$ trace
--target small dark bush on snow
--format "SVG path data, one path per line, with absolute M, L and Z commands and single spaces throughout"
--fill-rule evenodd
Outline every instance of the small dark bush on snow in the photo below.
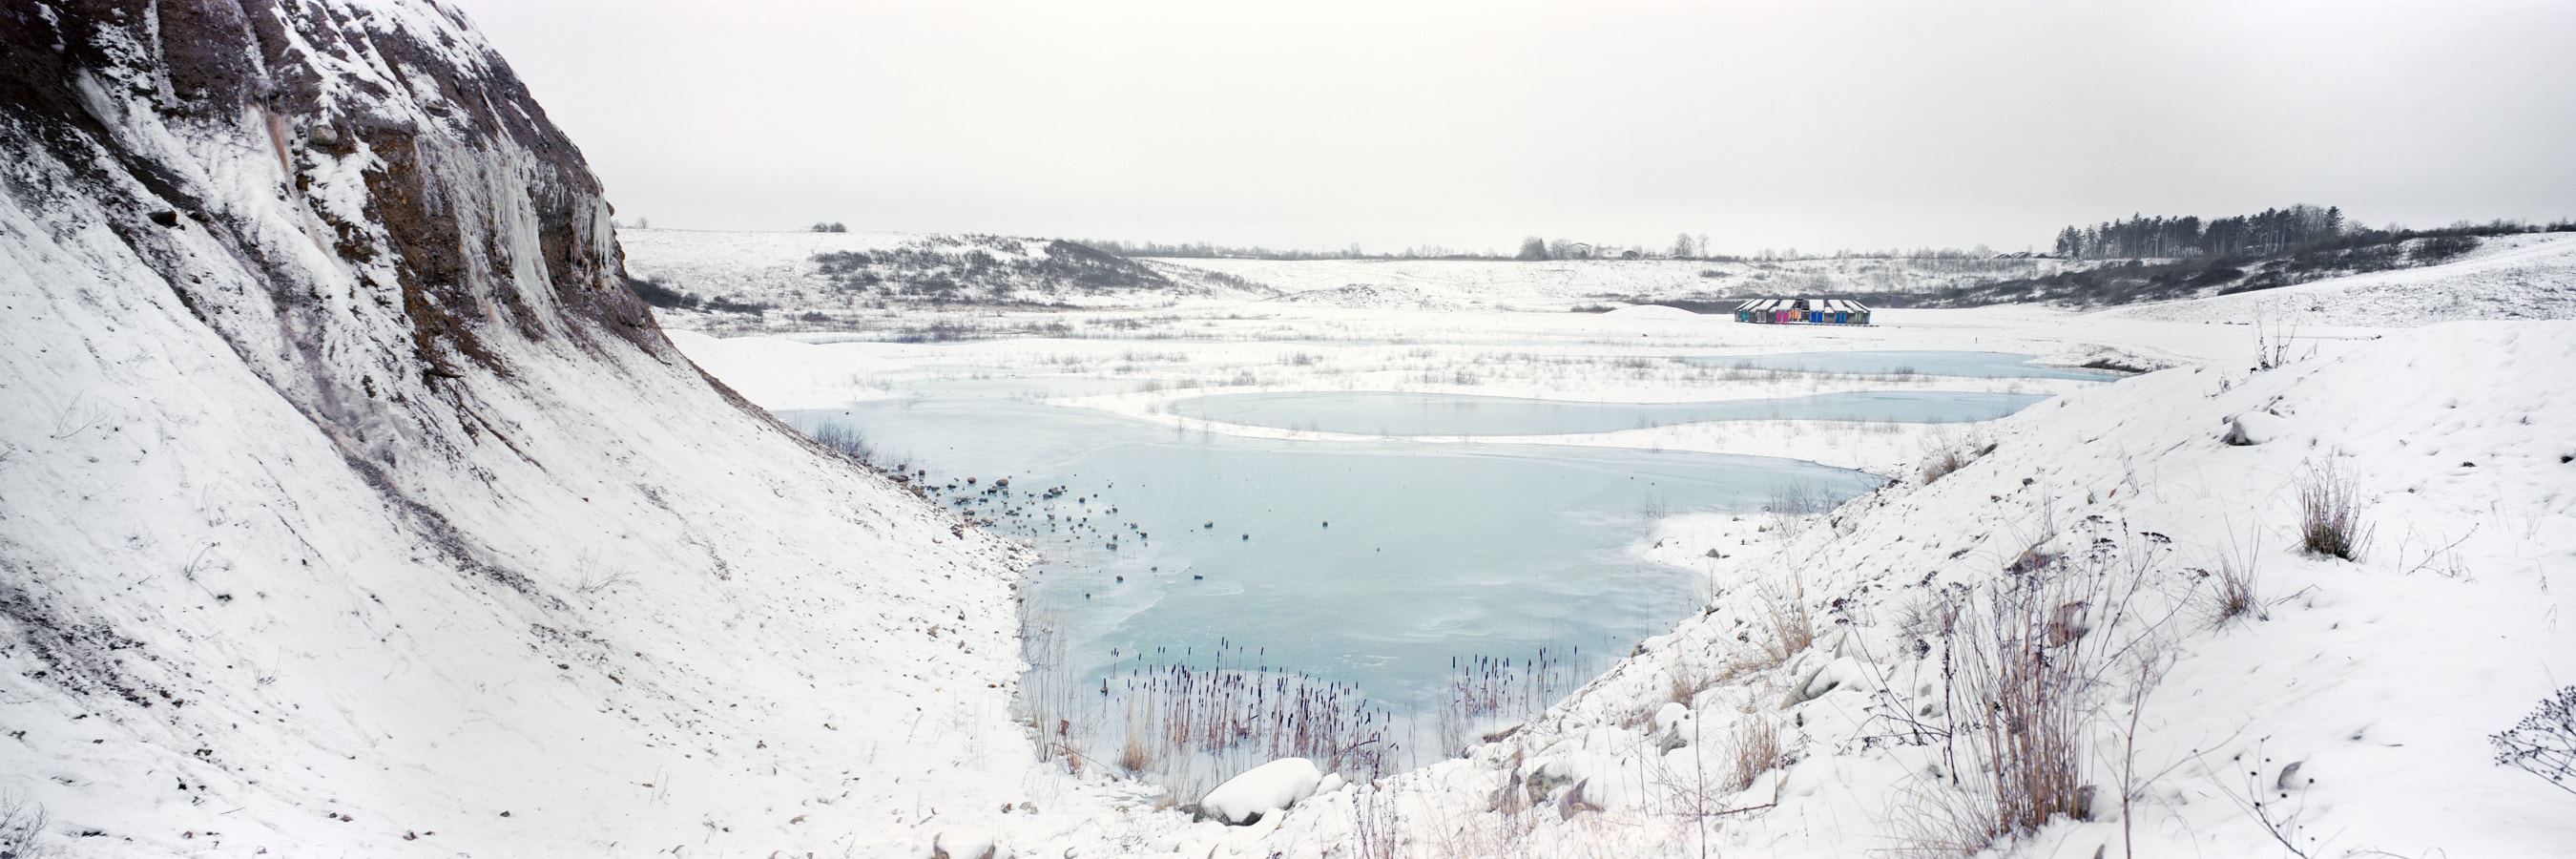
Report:
M 2352 477 L 2341 472 L 2331 459 L 2320 465 L 2312 466 L 2300 480 L 2301 532 L 2304 549 L 2316 554 L 2358 561 L 2369 536 L 2369 529 L 2362 524 L 2358 513 L 2357 484 Z
M 695 295 L 668 287 L 655 280 L 643 278 L 630 278 L 630 284 L 639 297 L 652 307 L 668 309 L 695 309 L 700 306 L 700 299 Z
M 2513 728 L 2491 736 L 2489 741 L 2496 749 L 2496 763 L 2513 766 L 2542 777 L 2560 789 L 2576 794 L 2576 685 L 2559 689 L 2554 697 L 2544 698 L 2536 709 Z
M 2410 253 L 2416 262 L 2433 262 L 2445 260 L 2465 254 L 2476 249 L 2480 243 L 2478 237 L 2463 235 L 2445 235 L 2425 240 Z

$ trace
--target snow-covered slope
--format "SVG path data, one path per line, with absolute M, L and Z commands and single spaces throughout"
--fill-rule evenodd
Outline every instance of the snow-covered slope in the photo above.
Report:
M 2552 233 L 2491 238 L 2485 247 L 2457 261 L 2431 266 L 2336 278 L 2294 286 L 2194 300 L 2143 305 L 2114 312 L 2119 317 L 2173 321 L 2262 321 L 2280 325 L 2413 327 L 2466 319 L 2576 319 L 2576 236 Z
M 1702 519 L 1668 529 L 1657 551 L 1671 561 L 1710 565 L 1723 592 L 1706 614 L 1659 638 L 1544 718 L 1469 756 L 1372 788 L 1319 796 L 1285 815 L 1260 846 L 1303 856 L 1328 843 L 1410 843 L 1395 855 L 1666 855 L 1710 851 L 1795 856 L 1972 854 L 1994 812 L 1989 774 L 2032 771 L 1980 750 L 1981 738 L 2037 743 L 2047 723 L 2065 726 L 2068 788 L 2089 785 L 2089 822 L 2058 817 L 2031 835 L 1998 837 L 2020 855 L 2208 855 L 2355 855 L 2556 856 L 2576 840 L 2576 799 L 2531 774 L 2495 764 L 2487 741 L 2576 674 L 2569 576 L 2576 563 L 2576 392 L 2554 382 L 2576 369 L 2576 323 L 2456 323 L 2336 345 L 2276 370 L 2182 367 L 2076 393 L 2007 420 L 1958 452 L 1967 464 L 1930 482 L 1912 477 L 1783 536 L 1777 520 Z M 2301 487 L 2328 467 L 2348 480 L 2367 542 L 2354 561 L 2301 551 Z M 2004 672 L 1986 690 L 2023 688 L 2063 706 L 1999 710 L 1971 679 L 1979 665 Z M 2266 414 L 2270 439 L 2243 447 L 2223 441 L 2231 416 Z M 2230 568 L 2251 576 L 2251 597 L 2231 615 L 2220 586 Z M 2036 659 L 1978 659 L 1976 652 L 2022 652 Z
M 0 752 L 0 804 L 51 817 L 33 846 L 54 855 L 638 855 L 667 850 L 911 852 L 938 826 L 1024 794 L 1028 742 L 1003 712 L 1017 667 L 1007 551 L 752 410 L 673 350 L 625 284 L 607 207 L 580 157 L 462 16 L 435 0 L 279 0 L 233 4 L 14 4 L 0 11 L 0 310 Z

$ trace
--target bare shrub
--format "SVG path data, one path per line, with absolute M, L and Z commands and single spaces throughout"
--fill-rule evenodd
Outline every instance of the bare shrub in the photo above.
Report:
M 835 422 L 826 422 L 817 426 L 810 435 L 814 440 L 863 464 L 873 466 L 877 451 L 858 429 Z
M 41 804 L 15 792 L 0 792 L 0 856 L 12 859 L 35 859 L 53 854 L 39 842 L 49 822 L 49 817 Z
M 1669 502 L 1660 494 L 1648 494 L 1637 503 L 1636 511 L 1639 517 L 1650 526 L 1662 519 L 1670 517 L 1673 511 Z
M 1968 464 L 1973 459 L 1964 455 L 1962 451 L 1953 448 L 1937 452 L 1925 463 L 1921 470 L 1922 481 L 1928 485 Z
M 2371 529 L 2361 522 L 2358 510 L 2357 481 L 2329 458 L 2321 464 L 2311 465 L 2298 480 L 2301 511 L 2300 525 L 2303 547 L 2309 552 L 2358 562 L 2370 537 Z
M 584 552 L 576 561 L 577 580 L 574 586 L 575 593 L 585 596 L 597 595 L 620 586 L 631 586 L 637 582 L 626 570 L 606 567 L 599 560 L 595 552 Z
M 2554 697 L 2544 698 L 2534 711 L 2513 728 L 2491 736 L 2489 740 L 2496 749 L 2496 763 L 2513 766 L 2541 777 L 2560 789 L 2576 794 L 2576 684 L 2559 689 Z
M 1953 625 L 1941 661 L 1946 684 L 1944 715 L 1946 785 L 1915 785 L 1914 817 L 1900 823 L 1907 843 L 1897 853 L 1909 856 L 1967 856 L 2036 831 L 2058 816 L 2087 820 L 2094 809 L 2097 787 L 2087 781 L 2087 739 L 2117 675 L 2136 669 L 2128 697 L 2133 713 L 2157 677 L 2166 630 L 2181 603 L 2152 598 L 2163 547 L 2152 540 L 2125 546 L 2105 536 L 2059 561 L 2009 573 L 1999 582 L 1952 596 Z M 2119 797 L 2122 802 L 2141 787 L 2125 774 Z M 2141 608 L 2162 605 L 2159 616 L 2149 620 Z
M 1402 854 L 1402 834 L 1404 825 L 1392 790 L 1375 783 L 1354 788 L 1350 805 L 1353 816 L 1353 833 L 1356 844 L 1356 855 L 1362 859 L 1395 859 Z
M 1964 444 L 1946 444 L 1932 454 L 1921 469 L 1922 481 L 1928 485 L 1949 474 L 1957 471 L 1992 451 L 1998 446 L 1994 443 L 1979 443 L 1972 440 Z
M 1766 509 L 1778 530 L 1794 535 L 1814 516 L 1828 512 L 1835 506 L 1831 497 L 1826 491 L 1810 482 L 1801 481 L 1773 486 Z
M 2034 831 L 2053 817 L 2078 815 L 2078 791 L 2083 785 L 2081 743 L 2085 711 L 2083 661 L 2077 657 L 2085 636 L 2051 632 L 2059 607 L 2080 601 L 2059 602 L 2053 588 L 2025 588 L 1994 593 L 1984 604 L 1962 612 L 1963 624 L 1971 627 L 1960 643 L 1957 682 L 1977 721 L 1965 733 L 1986 765 L 1982 774 L 1993 799 L 1993 835 L 2002 836 Z

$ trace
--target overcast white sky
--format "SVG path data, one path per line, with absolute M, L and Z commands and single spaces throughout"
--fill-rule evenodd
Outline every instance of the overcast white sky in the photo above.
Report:
M 2576 2 L 2086 2 L 1362 3 L 726 0 L 451 0 L 478 23 L 588 157 L 623 216 L 686 229 L 788 229 L 832 219 L 854 228 L 1398 250 L 1415 245 L 1508 250 L 1524 235 L 1666 246 L 1677 232 L 1708 233 L 1714 251 L 1944 246 L 2045 247 L 2058 226 L 2141 213 L 2225 215 L 2299 202 L 2338 205 L 2371 224 L 2576 217 Z

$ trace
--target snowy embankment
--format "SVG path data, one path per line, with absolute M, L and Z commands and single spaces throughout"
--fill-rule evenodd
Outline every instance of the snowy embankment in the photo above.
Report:
M 1706 614 L 1639 646 L 1638 653 L 1541 719 L 1453 761 L 1379 784 L 1316 796 L 1247 833 L 1172 825 L 1147 839 L 1163 849 L 1217 843 L 1247 854 L 1326 855 L 1332 845 L 1393 844 L 1389 855 L 1689 854 L 1698 850 L 1834 857 L 1887 849 L 1953 856 L 1992 840 L 2027 856 L 2269 855 L 2286 840 L 2304 854 L 2551 856 L 2576 839 L 2570 796 L 2529 773 L 2495 765 L 2486 737 L 2509 726 L 2576 672 L 2567 578 L 2576 568 L 2576 391 L 2534 381 L 2576 368 L 2576 322 L 2452 324 L 2340 344 L 2273 370 L 2185 367 L 2076 393 L 1999 423 L 1991 446 L 1960 450 L 1962 465 L 1928 483 L 1919 475 L 1805 525 L 1699 520 L 1669 528 L 1657 551 L 1674 561 L 1710 565 L 1724 589 Z M 2366 542 L 2351 561 L 2301 550 L 2301 488 L 2329 471 L 2346 479 Z M 2243 447 L 2222 442 L 2232 416 L 2273 414 L 2271 440 Z M 2035 830 L 2014 835 L 2006 811 L 2036 795 L 2065 802 Z M 2023 791 L 1994 790 L 1994 773 Z
M 2552 233 L 2501 237 L 2462 259 L 2436 266 L 2351 276 L 2274 289 L 2189 301 L 2149 304 L 2112 312 L 2117 317 L 2171 321 L 2227 320 L 2284 326 L 2327 327 L 2368 326 L 2406 328 L 2470 319 L 2576 319 L 2576 236 Z
M 942 829 L 1056 797 L 1005 707 L 1018 672 L 1010 550 L 783 427 L 709 381 L 667 342 L 626 285 L 596 180 L 480 36 L 438 3 L 336 0 L 283 7 L 162 7 L 158 18 L 59 10 L 6 31 L 8 109 L 0 118 L 0 366 L 0 675 L 0 816 L 40 811 L 51 823 L 32 836 L 0 826 L 19 855 L 639 855 L 661 851 L 914 854 Z
M 1162 386 L 1088 403 L 1151 418 L 1151 403 L 1250 376 L 1255 390 L 1397 389 L 1609 399 L 1672 397 L 1691 371 L 1613 356 L 1692 341 L 1733 350 L 1988 348 L 2066 355 L 2101 349 L 2183 365 L 2111 385 L 2066 385 L 2059 399 L 1989 426 L 1962 427 L 1929 458 L 1918 435 L 1869 455 L 1911 459 L 1901 482 L 1811 524 L 1772 516 L 1689 516 L 1668 522 L 1651 557 L 1711 573 L 1722 593 L 1706 615 L 1643 644 L 1636 655 L 1548 716 L 1458 760 L 1380 783 L 1326 791 L 1242 829 L 1144 808 L 1067 826 L 1061 817 L 1015 820 L 1006 842 L 1164 855 L 1427 855 L 1690 854 L 1705 836 L 1717 848 L 1821 856 L 1982 840 L 1999 814 L 1977 788 L 1994 686 L 1945 679 L 1944 668 L 2010 675 L 2008 655 L 2036 640 L 2080 671 L 2051 680 L 2069 706 L 2029 714 L 2064 727 L 2065 813 L 2011 841 L 2017 855 L 2121 855 L 2266 853 L 2289 837 L 2317 856 L 2362 850 L 2539 857 L 2576 836 L 2565 798 L 2533 775 L 2494 765 L 2484 737 L 2509 726 L 2570 674 L 2563 579 L 2576 554 L 2576 448 L 2566 439 L 2576 405 L 2552 380 L 2576 368 L 2576 323 L 2470 323 L 2394 332 L 2346 326 L 2304 330 L 2268 371 L 2246 326 L 2002 308 L 1909 313 L 1872 329 L 1784 330 L 1642 315 L 1341 312 L 1267 319 L 1272 342 L 995 342 L 940 345 L 841 344 L 825 347 L 917 365 L 1026 366 Z M 2300 549 L 2300 486 L 2327 467 L 2350 478 L 2370 540 L 2352 562 Z M 1716 448 L 1742 451 L 1751 427 L 1678 426 L 1549 441 L 1660 445 L 1694 432 L 1739 433 Z M 1407 345 L 1305 340 L 1317 326 L 1373 326 Z M 2233 421 L 2244 418 L 2269 434 L 2256 446 L 2224 444 Z M 1781 437 L 1784 453 L 1815 441 L 1866 450 L 1872 440 Z M 1926 484 L 1922 467 L 1954 453 L 1959 468 Z M 1498 335 L 1559 346 L 1500 350 Z

